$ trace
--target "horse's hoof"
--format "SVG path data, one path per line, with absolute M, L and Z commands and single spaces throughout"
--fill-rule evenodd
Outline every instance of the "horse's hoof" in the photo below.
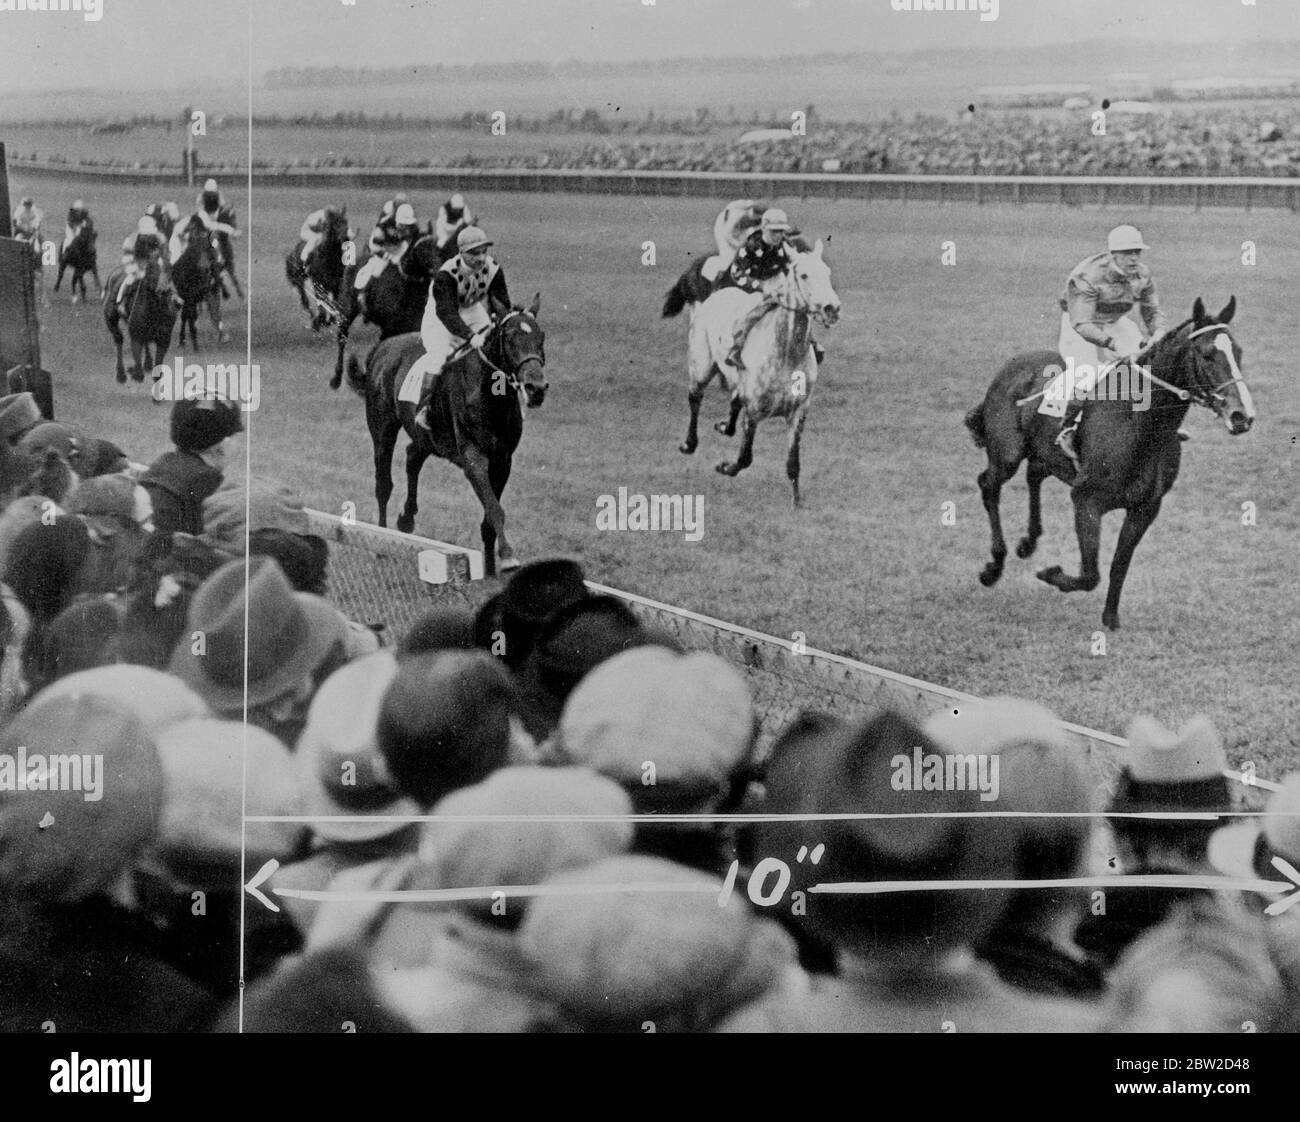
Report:
M 1063 571 L 1060 566 L 1053 566 L 1039 570 L 1036 574 L 1036 578 L 1055 587 L 1059 587 L 1058 583 Z
M 142 370 L 138 372 L 132 372 L 131 377 L 135 382 L 139 383 L 144 381 L 144 375 Z
M 1033 555 L 1036 550 L 1037 541 L 1028 537 L 1024 537 L 1018 543 L 1015 551 L 1018 558 L 1022 559 L 1026 559 Z
M 684 454 L 689 455 L 693 454 L 696 450 L 697 446 L 697 441 L 685 441 L 679 445 L 679 451 Z
M 337 391 L 341 387 L 341 378 L 337 376 L 332 378 L 329 383 L 329 389 Z
M 1119 613 L 1103 612 L 1102 620 L 1103 624 L 1107 629 L 1112 631 L 1121 629 L 1118 614 Z
M 728 462 L 723 462 L 716 465 L 715 470 L 719 473 L 731 477 L 737 476 L 739 470 L 736 464 Z
M 501 573 L 511 572 L 520 568 L 521 564 L 517 557 L 512 555 L 500 557 L 498 568 Z
M 735 433 L 735 429 L 729 425 L 727 421 L 719 421 L 713 425 L 715 432 L 728 437 L 732 437 Z
M 997 583 L 1003 573 L 1001 567 L 989 564 L 979 573 L 979 582 L 985 587 L 990 587 Z
M 115 378 L 116 382 L 120 384 L 125 384 L 128 379 L 124 371 L 117 371 Z
M 402 533 L 409 534 L 413 532 L 414 526 L 414 516 L 400 515 L 397 520 L 396 525 L 397 530 Z

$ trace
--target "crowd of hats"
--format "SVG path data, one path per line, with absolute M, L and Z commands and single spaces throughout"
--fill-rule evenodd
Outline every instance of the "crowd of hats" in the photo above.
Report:
M 1286 778 L 1263 815 L 1235 816 L 1222 743 L 1211 721 L 1194 716 L 1177 732 L 1139 716 L 1109 806 L 1101 805 L 1077 750 L 1053 715 L 1031 702 L 1003 697 L 943 711 L 922 722 L 888 710 L 858 720 L 807 710 L 759 753 L 759 714 L 744 674 L 713 653 L 684 650 L 614 597 L 592 593 L 580 562 L 560 557 L 527 564 L 476 611 L 436 606 L 399 636 L 345 617 L 329 602 L 329 553 L 293 492 L 273 481 L 225 479 L 211 450 L 238 432 L 233 420 L 178 402 L 171 448 L 146 467 L 89 434 L 47 422 L 22 398 L 0 401 L 0 563 L 4 634 L 0 738 L 0 1025 L 7 1031 L 231 1031 L 241 1026 L 247 1031 L 646 1031 L 1238 1031 L 1300 1028 L 1300 907 L 1266 917 L 1281 860 L 1300 868 L 1300 773 Z M 1252 889 L 1021 886 L 1105 873 L 1230 876 Z M 899 780 L 900 766 L 944 758 L 996 761 L 996 785 Z M 267 866 L 258 888 L 272 910 L 242 887 Z

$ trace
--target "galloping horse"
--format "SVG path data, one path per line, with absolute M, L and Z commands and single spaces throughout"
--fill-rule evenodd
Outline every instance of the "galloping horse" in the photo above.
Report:
M 729 419 L 714 426 L 726 436 L 734 435 L 737 416 L 744 410 L 743 440 L 736 461 L 716 464 L 717 471 L 733 477 L 751 464 L 757 423 L 770 417 L 785 416 L 789 429 L 786 472 L 792 487 L 794 507 L 799 507 L 800 441 L 818 366 L 810 341 L 810 320 L 830 327 L 838 318 L 841 304 L 831 284 L 829 266 L 824 262 L 822 242 L 818 241 L 811 252 L 796 252 L 790 269 L 770 284 L 762 296 L 734 287 L 719 288 L 700 305 L 692 320 L 689 337 L 690 413 L 687 435 L 679 450 L 691 455 L 697 448 L 699 410 L 706 386 L 718 373 L 732 396 Z M 750 332 L 742 350 L 745 371 L 739 373 L 725 361 L 737 321 L 759 301 L 772 300 L 769 310 Z
M 285 258 L 286 277 L 293 288 L 298 292 L 303 309 L 311 316 L 310 326 L 314 332 L 325 324 L 337 322 L 339 318 L 338 302 L 346 268 L 344 246 L 350 239 L 346 212 L 329 210 L 323 237 L 304 264 L 301 253 L 304 243 L 301 238 Z
M 96 245 L 97 233 L 92 225 L 85 223 L 80 226 L 71 241 L 62 243 L 58 259 L 58 270 L 53 290 L 58 293 L 65 270 L 71 269 L 70 291 L 73 304 L 88 297 L 84 275 L 89 272 L 94 278 L 99 295 L 103 295 L 103 285 L 98 274 Z
M 221 317 L 222 286 L 221 276 L 224 269 L 218 232 L 209 230 L 197 216 L 192 216 L 182 232 L 184 250 L 171 268 L 173 282 L 181 302 L 178 346 L 184 346 L 187 326 L 193 349 L 198 350 L 196 322 L 200 303 L 206 304 L 220 344 L 229 340 Z
M 398 335 L 419 331 L 433 276 L 445 261 L 432 234 L 418 239 L 408 250 L 400 262 L 390 263 L 379 275 L 371 277 L 359 291 L 355 287 L 355 276 L 360 267 L 348 267 L 339 303 L 340 315 L 337 331 L 338 346 L 335 370 L 329 384 L 331 389 L 338 389 L 342 378 L 345 352 L 351 327 L 358 315 L 380 328 L 380 341 Z
M 1061 356 L 1048 350 L 1014 356 L 996 375 L 983 402 L 964 418 L 977 446 L 987 450 L 988 465 L 978 478 L 992 533 L 992 559 L 979 575 L 982 584 L 989 587 L 1000 578 L 1006 553 L 999 512 L 1000 489 L 1028 458 L 1029 526 L 1015 551 L 1020 558 L 1032 556 L 1042 532 L 1040 494 L 1042 481 L 1050 474 L 1071 486 L 1081 563 L 1080 575 L 1072 578 L 1057 565 L 1038 571 L 1038 578 L 1062 591 L 1091 591 L 1099 584 L 1098 555 L 1102 515 L 1121 507 L 1126 513 L 1111 566 L 1103 623 L 1109 630 L 1119 628 L 1119 601 L 1133 552 L 1159 512 L 1163 498 L 1176 481 L 1182 453 L 1178 431 L 1192 403 L 1213 410 L 1233 436 L 1248 432 L 1256 416 L 1251 395 L 1241 373 L 1241 349 L 1227 329 L 1237 307 L 1234 296 L 1216 317 L 1207 316 L 1201 298 L 1196 300 L 1190 317 L 1138 357 L 1148 363 L 1132 376 L 1150 379 L 1149 408 L 1127 400 L 1088 400 L 1084 405 L 1077 444 L 1082 462 L 1079 471 L 1054 441 L 1060 421 L 1037 413 L 1039 395 L 1033 392 L 1046 370 L 1061 370 Z
M 143 381 L 145 366 L 151 370 L 164 362 L 177 316 L 174 293 L 168 281 L 168 271 L 159 259 L 149 263 L 144 275 L 131 287 L 126 323 L 131 342 L 133 362 L 131 377 L 138 382 Z M 117 352 L 116 379 L 120 384 L 126 381 L 123 359 L 123 334 L 117 296 L 125 276 L 124 270 L 119 268 L 110 275 L 103 297 L 103 308 L 106 325 L 115 343 Z
M 396 527 L 407 534 L 414 529 L 419 473 L 430 454 L 450 461 L 464 472 L 485 510 L 481 530 L 487 576 L 497 573 L 498 544 L 501 570 L 519 567 L 505 534 L 505 515 L 499 500 L 510 477 L 513 454 L 521 439 L 524 421 L 518 398 L 522 395 L 531 409 L 542 405 L 546 393 L 544 333 L 536 318 L 540 305 L 539 293 L 527 309 L 493 307 L 494 323 L 481 350 L 467 350 L 452 358 L 435 383 L 430 409 L 431 431 L 414 424 L 415 405 L 395 400 L 403 379 L 424 350 L 418 333 L 395 336 L 376 344 L 363 369 L 354 351 L 348 358 L 348 384 L 365 399 L 367 421 L 373 445 L 379 526 L 386 526 L 387 504 L 393 489 L 391 465 L 398 432 L 404 428 L 411 439 L 406 451 L 407 495 Z

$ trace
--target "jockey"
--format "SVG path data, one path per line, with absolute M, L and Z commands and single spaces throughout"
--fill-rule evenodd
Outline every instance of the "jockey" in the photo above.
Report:
M 509 308 L 510 301 L 504 274 L 500 266 L 487 252 L 492 243 L 481 228 L 469 225 L 457 235 L 458 255 L 445 262 L 435 275 L 421 326 L 421 335 L 427 358 L 415 423 L 429 430 L 429 390 L 448 359 L 466 343 L 474 347 L 480 347 L 492 325 L 490 303 L 494 301 Z
M 763 213 L 759 228 L 751 232 L 736 253 L 724 282 L 749 292 L 762 292 L 764 283 L 784 273 L 794 261 L 786 241 L 787 235 L 792 229 L 785 211 L 771 207 Z M 732 347 L 725 360 L 737 370 L 744 370 L 741 353 L 745 340 L 752 329 L 768 310 L 771 301 L 765 296 L 742 319 L 736 328 Z
M 216 232 L 221 254 L 220 272 L 229 274 L 238 291 L 239 287 L 233 271 L 234 257 L 230 239 L 240 236 L 233 207 L 226 203 L 214 178 L 208 178 L 196 200 L 195 216 L 208 230 Z
M 1152 272 L 1139 258 L 1147 247 L 1138 229 L 1124 224 L 1109 231 L 1107 252 L 1088 257 L 1070 272 L 1060 302 L 1062 313 L 1058 350 L 1066 364 L 1065 373 L 1050 387 L 1038 412 L 1063 419 L 1056 443 L 1077 463 L 1074 439 L 1083 407 L 1082 399 L 1117 363 L 1135 358 L 1144 346 L 1143 332 L 1129 313 L 1138 305 L 1149 342 L 1162 335 L 1163 316 L 1159 307 Z
M 14 237 L 29 242 L 38 252 L 43 243 L 42 225 L 44 217 L 43 213 L 34 203 L 34 199 L 29 196 L 21 199 L 20 205 L 13 215 Z
M 730 267 L 737 253 L 755 227 L 755 220 L 765 209 L 753 200 L 739 199 L 730 203 L 719 213 L 714 224 L 714 236 L 718 251 L 717 256 L 706 262 L 701 273 L 706 280 L 714 280 L 721 273 Z
M 369 242 L 371 256 L 357 273 L 353 286 L 359 291 L 364 289 L 371 279 L 381 274 L 390 263 L 399 264 L 406 253 L 419 238 L 421 232 L 412 205 L 402 202 L 386 217 L 381 211 L 380 220 L 372 232 Z
M 435 221 L 435 236 L 438 249 L 443 252 L 450 248 L 450 242 L 464 229 L 475 225 L 477 221 L 465 202 L 463 195 L 456 193 L 440 206 Z
M 95 232 L 93 220 L 83 201 L 79 199 L 73 203 L 68 212 L 65 228 L 63 245 L 65 250 L 70 247 L 83 228 L 87 230 L 88 235 L 93 238 Z
M 301 253 L 301 259 L 305 266 L 311 255 L 321 242 L 330 222 L 332 216 L 346 216 L 346 206 L 328 206 L 309 213 L 300 230 L 300 237 L 304 243 Z
M 165 252 L 166 243 L 153 218 L 147 215 L 139 219 L 136 234 L 127 238 L 123 245 L 125 276 L 118 292 L 118 306 L 124 316 L 127 311 L 126 295 L 135 282 L 146 273 L 153 260 L 168 262 Z M 169 286 L 165 275 L 161 287 Z
M 393 240 L 398 211 L 404 206 L 409 207 L 412 221 L 414 221 L 414 211 L 408 205 L 407 195 L 399 192 L 383 205 L 369 239 L 368 248 L 371 254 L 383 253 L 387 244 Z
M 151 204 L 145 212 L 146 216 L 153 218 L 158 230 L 166 239 L 171 240 L 180 216 L 179 205 L 173 202 Z

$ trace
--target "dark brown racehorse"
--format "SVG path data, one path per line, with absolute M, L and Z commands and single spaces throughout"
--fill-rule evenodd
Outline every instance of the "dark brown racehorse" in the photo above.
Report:
M 349 240 L 349 228 L 345 209 L 327 208 L 326 225 L 322 238 L 304 263 L 301 254 L 304 242 L 300 239 L 285 258 L 286 278 L 299 295 L 303 309 L 311 316 L 310 327 L 315 331 L 326 324 L 337 322 L 339 315 L 338 302 L 346 269 L 345 248 Z
M 341 383 L 346 349 L 352 324 L 359 315 L 380 329 L 380 341 L 398 335 L 419 331 L 434 274 L 445 261 L 432 234 L 419 238 L 397 264 L 391 263 L 377 276 L 371 277 L 361 291 L 355 288 L 355 277 L 360 267 L 348 267 L 339 300 L 340 316 L 337 331 L 338 349 L 335 370 L 329 384 L 331 389 L 338 389 Z
M 1001 577 L 1006 551 L 999 511 L 1000 489 L 1028 459 L 1029 525 L 1015 552 L 1023 559 L 1033 555 L 1041 532 L 1040 485 L 1050 474 L 1071 487 L 1082 569 L 1076 578 L 1055 565 L 1037 572 L 1038 578 L 1062 591 L 1092 591 L 1100 582 L 1098 563 L 1100 524 L 1104 513 L 1120 508 L 1126 512 L 1111 566 L 1103 623 L 1109 629 L 1119 628 L 1119 600 L 1133 553 L 1177 478 L 1182 450 L 1178 431 L 1192 403 L 1213 410 L 1233 436 L 1249 431 L 1255 418 L 1254 404 L 1241 372 L 1241 350 L 1227 328 L 1237 308 L 1234 296 L 1216 317 L 1207 316 L 1201 299 L 1196 299 L 1191 318 L 1167 334 L 1139 358 L 1150 380 L 1146 409 L 1138 395 L 1128 394 L 1134 400 L 1100 399 L 1085 402 L 1076 443 L 1081 459 L 1080 471 L 1055 443 L 1060 420 L 1038 413 L 1045 369 L 1062 367 L 1061 355 L 1046 350 L 1017 355 L 998 372 L 982 403 L 964 419 L 978 447 L 986 449 L 989 464 L 978 478 L 992 533 L 992 559 L 980 574 L 981 583 L 989 587 Z
M 144 276 L 133 284 L 127 296 L 128 307 L 124 322 L 130 337 L 133 361 L 131 375 L 136 382 L 143 381 L 145 368 L 152 369 L 164 362 L 178 314 L 168 270 L 156 256 L 148 265 Z M 120 267 L 111 274 L 104 290 L 103 307 L 105 322 L 116 346 L 116 380 L 120 383 L 127 381 L 123 360 L 123 318 L 118 306 L 118 296 L 125 274 Z
M 103 294 L 103 285 L 98 274 L 96 245 L 97 233 L 91 223 L 87 222 L 80 226 L 71 241 L 62 245 L 60 249 L 56 279 L 53 290 L 58 293 L 65 270 L 71 269 L 70 287 L 72 304 L 88 297 L 85 275 L 88 273 L 93 276 L 99 295 Z
M 469 350 L 454 358 L 437 380 L 430 408 L 431 431 L 414 424 L 415 405 L 395 400 L 403 378 L 424 350 L 418 333 L 395 336 L 377 343 L 363 368 L 355 352 L 348 357 L 348 384 L 365 398 L 367 421 L 374 449 L 375 487 L 379 526 L 385 526 L 388 501 L 393 489 L 391 464 L 398 433 L 404 428 L 411 441 L 406 450 L 407 495 L 396 528 L 407 533 L 414 531 L 419 473 L 430 454 L 450 461 L 464 472 L 485 510 L 481 529 L 486 575 L 496 574 L 498 549 L 502 571 L 519 566 L 505 535 L 505 517 L 500 498 L 510 477 L 513 454 L 522 436 L 521 394 L 531 409 L 542 405 L 546 392 L 544 334 L 536 318 L 540 303 L 539 293 L 527 309 L 493 307 L 494 324 L 481 350 Z
M 198 309 L 201 304 L 206 304 L 219 343 L 228 342 L 229 338 L 222 321 L 221 303 L 222 295 L 221 279 L 224 268 L 218 231 L 209 230 L 196 215 L 190 218 L 183 231 L 184 249 L 171 269 L 173 282 L 181 304 L 178 346 L 184 347 L 187 329 L 194 352 L 198 350 L 197 327 Z

